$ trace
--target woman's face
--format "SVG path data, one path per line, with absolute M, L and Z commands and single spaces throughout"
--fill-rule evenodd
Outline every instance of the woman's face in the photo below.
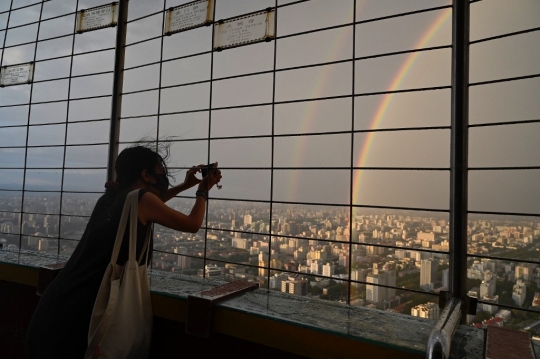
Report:
M 159 197 L 163 196 L 169 187 L 169 181 L 166 175 L 162 163 L 157 163 L 152 173 L 148 173 L 150 180 L 147 186 L 147 189 L 154 194 Z

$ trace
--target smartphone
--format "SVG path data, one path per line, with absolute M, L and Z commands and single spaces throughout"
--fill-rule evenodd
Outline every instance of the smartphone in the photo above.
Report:
M 206 177 L 211 169 L 214 168 L 215 164 L 216 163 L 211 163 L 206 166 L 201 168 L 201 174 L 203 178 Z

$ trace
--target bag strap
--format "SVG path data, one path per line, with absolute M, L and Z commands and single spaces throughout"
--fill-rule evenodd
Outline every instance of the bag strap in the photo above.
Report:
M 131 206 L 130 219 L 129 247 L 129 251 L 128 260 L 136 260 L 136 253 L 137 235 L 138 213 L 138 196 L 139 190 L 134 190 L 128 194 Z
M 150 249 L 150 236 L 153 231 L 153 224 L 152 224 L 148 227 L 147 231 L 145 241 L 138 259 L 138 263 L 140 264 L 143 256 L 146 252 L 145 259 L 144 265 L 145 263 L 145 266 L 148 262 L 149 253 Z
M 116 264 L 119 254 L 121 247 L 127 224 L 128 217 L 131 213 L 130 228 L 130 251 L 131 249 L 131 240 L 133 229 L 133 222 L 135 225 L 135 239 L 136 241 L 137 219 L 138 213 L 135 216 L 135 221 L 132 220 L 133 216 L 132 210 L 133 208 L 133 199 L 135 199 L 135 204 L 136 212 L 138 212 L 138 193 L 139 189 L 129 192 L 125 200 L 122 213 L 120 220 L 114 245 L 111 257 L 111 263 Z

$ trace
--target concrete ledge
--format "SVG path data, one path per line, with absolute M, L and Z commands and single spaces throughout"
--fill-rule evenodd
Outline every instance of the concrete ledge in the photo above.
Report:
M 259 284 L 246 281 L 237 281 L 226 283 L 213 288 L 196 293 L 188 295 L 186 326 L 186 333 L 203 338 L 209 338 L 213 329 L 215 305 L 226 300 L 240 295 L 243 293 L 254 290 L 259 288 Z
M 433 321 L 392 313 L 345 305 L 307 297 L 291 296 L 280 292 L 258 289 L 220 303 L 215 306 L 215 315 L 213 321 L 214 332 L 221 335 L 272 348 L 292 355 L 315 358 L 348 358 L 355 353 L 361 353 L 367 357 L 386 358 L 424 358 L 428 336 L 434 325 Z M 185 326 L 188 296 L 218 286 L 224 282 L 151 270 L 150 275 L 154 316 L 177 323 L 183 332 Z M 18 262 L 13 263 L 13 256 L 8 256 L 12 263 L 7 263 L 0 250 L 0 280 L 36 287 L 38 278 L 38 266 L 57 262 L 61 259 L 56 256 L 49 258 L 36 256 L 24 258 L 24 263 Z M 459 326 L 452 347 L 452 358 L 482 358 L 483 331 L 467 327 Z M 39 258 L 35 268 L 31 265 L 32 258 Z

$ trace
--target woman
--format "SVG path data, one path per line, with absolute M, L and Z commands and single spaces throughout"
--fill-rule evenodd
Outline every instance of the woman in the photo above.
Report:
M 200 171 L 202 166 L 194 167 L 188 170 L 184 182 L 176 187 L 169 188 L 168 172 L 164 158 L 149 148 L 138 146 L 123 150 L 118 156 L 115 167 L 117 175 L 115 186 L 108 184 L 106 193 L 97 201 L 81 240 L 64 268 L 50 285 L 42 296 L 33 316 L 27 335 L 26 349 L 29 359 L 42 358 L 83 358 L 87 345 L 89 325 L 95 300 L 105 271 L 110 261 L 122 210 L 127 195 L 131 190 L 140 189 L 137 230 L 137 255 L 139 255 L 144 243 L 146 233 L 151 223 L 157 223 L 172 229 L 194 233 L 198 231 L 202 225 L 209 190 L 220 181 L 222 177 L 216 163 L 214 168 L 202 181 L 194 175 Z M 199 184 L 194 205 L 189 215 L 183 214 L 163 204 L 179 193 Z M 127 260 L 128 250 L 129 230 L 126 231 L 117 263 L 122 264 Z

